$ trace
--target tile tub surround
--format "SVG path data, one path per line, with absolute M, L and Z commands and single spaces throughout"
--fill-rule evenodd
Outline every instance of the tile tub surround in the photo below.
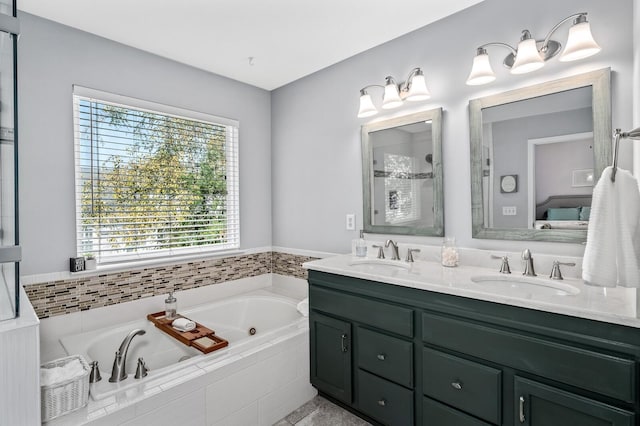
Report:
M 235 426 L 244 424 L 266 426 L 272 425 L 286 415 L 313 398 L 317 393 L 309 382 L 308 328 L 299 330 L 296 335 L 271 341 L 245 353 L 237 354 L 212 362 L 204 361 L 173 374 L 170 380 L 163 379 L 161 383 L 148 382 L 145 386 L 128 390 L 124 396 L 120 394 L 98 401 L 90 400 L 87 407 L 49 422 L 47 426 L 70 425 L 141 425 L 162 424 Z
M 271 425 L 312 398 L 317 393 L 309 383 L 309 361 L 308 326 L 301 327 L 271 339 L 252 348 L 230 348 L 228 353 L 221 352 L 214 358 L 205 356 L 194 364 L 186 364 L 180 370 L 161 377 L 150 376 L 136 386 L 130 386 L 115 394 L 95 402 L 91 397 L 87 407 L 46 424 L 49 425 L 146 425 L 150 424 L 237 425 Z M 67 355 L 58 340 L 63 336 L 109 327 L 115 322 L 122 323 L 133 321 L 161 307 L 166 296 L 162 295 L 40 320 L 41 348 L 41 363 Z M 259 290 L 300 300 L 308 296 L 306 282 L 297 278 L 272 274 L 258 276 L 177 292 L 179 310 Z M 185 417 L 185 409 L 191 414 Z M 108 379 L 103 373 L 102 380 Z
M 316 259 L 314 257 L 278 252 L 266 251 L 266 252 L 211 259 L 193 261 L 166 266 L 152 267 L 134 270 L 90 275 L 83 274 L 67 279 L 25 285 L 26 292 L 39 318 L 47 318 L 166 294 L 172 290 L 181 291 L 272 273 L 306 279 L 306 271 L 301 267 L 302 263 Z

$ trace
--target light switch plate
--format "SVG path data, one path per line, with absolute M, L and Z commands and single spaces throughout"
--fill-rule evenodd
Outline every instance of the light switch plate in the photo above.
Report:
M 513 216 L 517 215 L 517 207 L 515 206 L 503 206 L 502 208 L 502 212 L 503 216 Z

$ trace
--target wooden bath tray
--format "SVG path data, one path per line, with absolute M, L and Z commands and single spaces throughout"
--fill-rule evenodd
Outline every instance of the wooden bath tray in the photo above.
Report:
M 165 319 L 165 311 L 155 313 L 148 314 L 147 319 L 155 324 L 155 326 L 164 332 L 173 337 L 185 345 L 194 347 L 204 353 L 209 353 L 228 346 L 228 341 L 215 335 L 214 331 L 196 322 L 196 329 L 189 331 L 181 332 L 172 327 L 171 324 L 177 318 L 186 318 L 177 313 L 176 318 L 171 320 Z

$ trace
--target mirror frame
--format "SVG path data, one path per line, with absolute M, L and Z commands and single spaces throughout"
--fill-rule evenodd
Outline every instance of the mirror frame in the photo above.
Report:
M 429 236 L 444 236 L 444 203 L 442 157 L 442 107 L 398 117 L 387 119 L 366 124 L 361 127 L 363 188 L 363 227 L 365 232 L 370 233 Z M 434 192 L 433 203 L 434 218 L 432 227 L 419 228 L 410 226 L 374 225 L 372 219 L 373 211 L 372 206 L 373 156 L 369 132 L 383 130 L 427 120 L 432 120 L 433 162 L 433 188 Z
M 489 96 L 471 100 L 469 104 L 470 114 L 471 181 L 472 221 L 472 237 L 482 239 L 495 239 L 581 243 L 586 241 L 587 230 L 569 230 L 553 229 L 543 230 L 520 228 L 509 229 L 503 228 L 484 228 L 484 219 L 482 183 L 482 109 L 584 87 L 592 86 L 592 99 L 594 170 L 595 175 L 598 179 L 604 169 L 612 163 L 612 128 L 610 82 L 610 68 L 598 70 Z

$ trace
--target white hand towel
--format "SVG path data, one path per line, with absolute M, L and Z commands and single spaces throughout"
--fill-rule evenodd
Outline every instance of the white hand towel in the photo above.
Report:
M 305 317 L 308 317 L 309 313 L 309 302 L 308 298 L 306 298 L 299 302 L 297 306 L 297 310 Z
M 196 323 L 186 318 L 178 318 L 172 322 L 172 327 L 182 332 L 190 331 L 195 329 L 196 327 Z
M 627 170 L 617 169 L 615 182 L 611 182 L 612 167 L 607 167 L 594 188 L 587 240 L 583 261 L 583 279 L 589 284 L 608 287 L 613 287 L 617 285 L 627 287 L 640 287 L 640 191 L 636 180 Z

